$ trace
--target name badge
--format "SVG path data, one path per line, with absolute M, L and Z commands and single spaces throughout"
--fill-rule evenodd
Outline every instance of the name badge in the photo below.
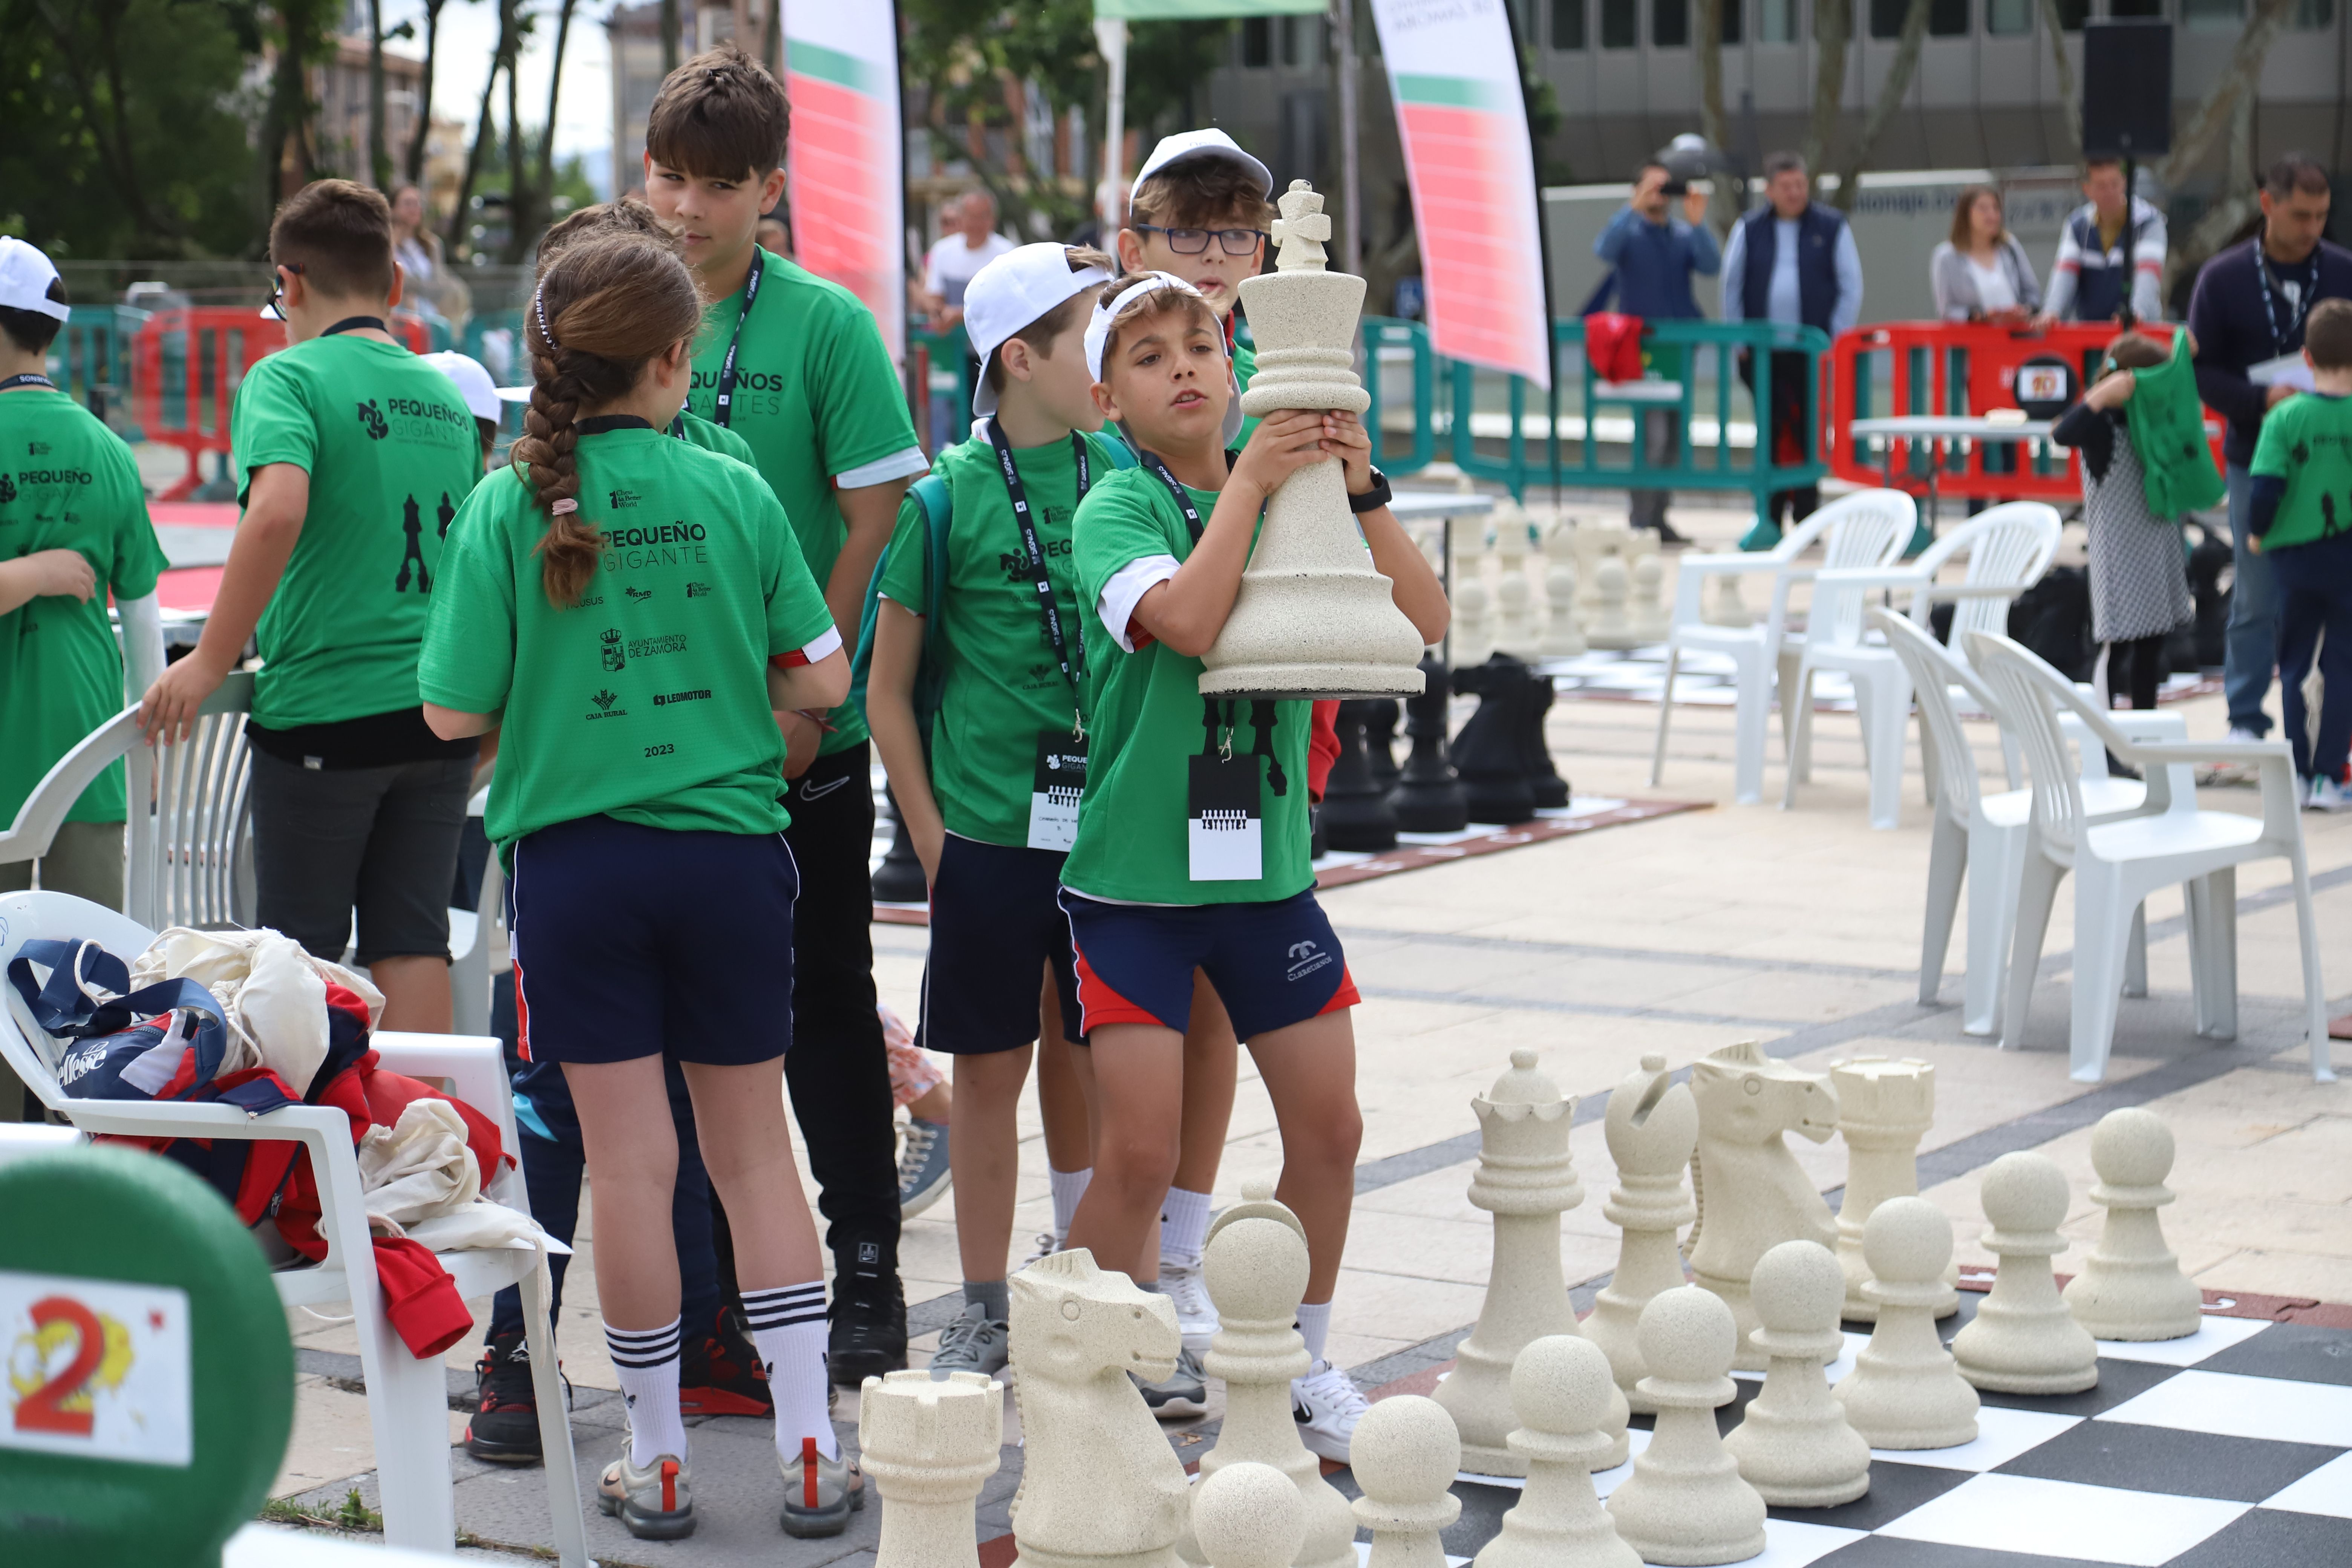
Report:
M 1031 805 L 1026 842 L 1028 847 L 1066 852 L 1073 847 L 1077 827 L 1080 801 L 1086 781 L 1087 762 L 1085 740 L 1066 732 L 1045 731 L 1037 736 Z
M 1244 752 L 1229 757 L 1197 753 L 1189 758 L 1187 826 L 1190 879 L 1194 881 L 1257 880 L 1263 877 L 1263 836 L 1260 758 Z

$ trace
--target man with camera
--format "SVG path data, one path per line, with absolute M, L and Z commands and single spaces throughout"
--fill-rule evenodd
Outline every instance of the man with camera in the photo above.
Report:
M 1613 216 L 1595 242 L 1595 253 L 1612 268 L 1618 309 L 1644 321 L 1693 319 L 1700 315 L 1690 281 L 1694 274 L 1714 276 L 1721 267 L 1718 241 L 1704 222 L 1707 198 L 1662 163 L 1653 160 L 1641 166 L 1629 204 Z M 1671 467 L 1679 459 L 1679 409 L 1667 407 L 1644 410 L 1644 463 L 1654 468 Z M 1665 519 L 1669 490 L 1636 490 L 1631 493 L 1631 526 L 1655 529 L 1664 545 L 1687 542 Z M 1680 350 L 1656 346 L 1650 350 L 1651 369 L 1668 380 L 1678 378 L 1682 369 Z M 1681 197 L 1681 215 L 1671 210 L 1675 196 Z

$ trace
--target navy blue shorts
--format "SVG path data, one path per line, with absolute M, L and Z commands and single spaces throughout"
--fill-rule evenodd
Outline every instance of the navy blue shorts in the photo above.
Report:
M 1080 1042 L 1077 985 L 1066 923 L 1055 902 L 1066 854 L 1053 850 L 1000 846 L 949 834 L 944 838 L 938 875 L 930 892 L 929 950 L 925 970 L 919 1046 L 950 1055 L 995 1053 L 1025 1045 L 1040 1037 L 1042 980 L 1048 965 L 1059 996 L 1064 1036 Z
M 1105 903 L 1064 889 L 1060 896 L 1073 943 L 1084 1030 L 1124 1023 L 1156 1025 L 1181 1031 L 1188 1028 L 1195 968 L 1203 971 L 1230 1015 L 1238 1039 L 1244 1041 L 1360 1003 L 1338 940 L 1311 889 L 1276 902 L 1160 906 Z
M 660 829 L 598 816 L 561 823 L 525 836 L 514 847 L 509 898 L 520 1052 L 530 1060 L 603 1064 L 661 1055 L 683 1062 L 737 1067 L 780 1058 L 791 1045 L 792 921 L 800 879 L 782 837 Z

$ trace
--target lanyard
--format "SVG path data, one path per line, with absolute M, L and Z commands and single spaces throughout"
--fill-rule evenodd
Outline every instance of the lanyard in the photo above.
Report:
M 1084 668 L 1083 641 L 1079 626 L 1074 622 L 1066 636 L 1045 557 L 1013 453 L 996 418 L 989 418 L 985 431 L 997 458 L 1024 549 L 1030 560 L 1045 628 L 1061 668 L 1074 693 L 1079 689 L 1078 669 Z M 1073 430 L 1071 437 L 1076 469 L 1077 500 L 1083 500 L 1089 487 L 1089 467 L 1084 437 Z
M 21 386 L 32 386 L 57 390 L 54 383 L 46 375 L 28 372 L 0 380 L 0 392 Z
M 362 315 L 343 319 L 331 325 L 320 333 L 321 337 L 336 335 L 349 331 L 362 330 L 387 331 L 383 319 L 370 315 Z
M 2306 272 L 2286 325 L 2283 331 L 2278 323 L 2271 279 L 2272 265 L 2257 239 L 2256 244 L 2257 271 L 2262 289 L 2266 318 L 2273 341 L 2273 357 L 2288 353 L 2287 343 L 2298 331 L 2310 307 L 2318 284 L 2318 254 L 2316 246 L 2306 264 Z
M 1156 454 L 1141 450 L 1139 460 L 1167 486 L 1180 509 L 1194 542 L 1198 542 L 1202 534 L 1203 525 L 1186 489 Z
M 737 377 L 737 361 L 741 337 L 753 308 L 764 271 L 762 254 L 755 249 L 752 264 L 746 279 L 740 314 L 720 367 L 712 420 L 720 426 L 727 427 L 730 425 L 731 401 Z

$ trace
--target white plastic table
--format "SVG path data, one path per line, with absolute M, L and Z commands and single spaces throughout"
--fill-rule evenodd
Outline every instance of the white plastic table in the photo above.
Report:
M 1396 490 L 1391 498 L 1391 510 L 1399 521 L 1406 524 L 1438 520 L 1443 525 L 1439 574 L 1450 603 L 1452 595 L 1451 567 L 1453 560 L 1452 533 L 1454 518 L 1485 516 L 1494 511 L 1495 497 L 1478 492 L 1418 491 Z M 1451 627 L 1441 647 L 1440 662 L 1450 666 Z
M 1978 442 L 2018 444 L 2047 438 L 2054 422 L 2046 420 L 1999 421 L 1982 416 L 1969 416 L 1928 415 L 1854 419 L 1848 428 L 1857 445 L 1874 437 L 1886 439 L 1884 465 L 1889 488 L 1895 488 L 1895 461 L 1898 447 L 1907 440 L 1929 441 L 1927 525 L 1932 533 L 1937 522 L 1937 479 L 1942 467 L 1945 440 L 1964 439 Z

